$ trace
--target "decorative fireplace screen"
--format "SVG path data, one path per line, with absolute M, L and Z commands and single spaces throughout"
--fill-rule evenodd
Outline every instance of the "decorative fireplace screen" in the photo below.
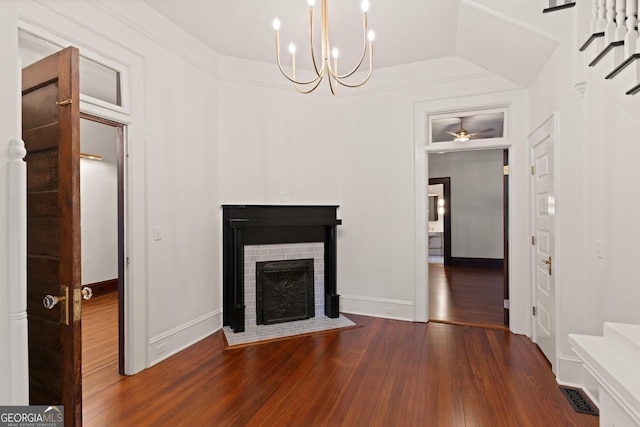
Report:
M 306 319 L 315 316 L 314 297 L 314 259 L 302 259 L 298 260 L 274 261 L 256 262 L 256 316 L 257 324 L 271 324 Z

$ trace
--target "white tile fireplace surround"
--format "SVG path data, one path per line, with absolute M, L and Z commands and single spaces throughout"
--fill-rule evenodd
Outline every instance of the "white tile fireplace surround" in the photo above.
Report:
M 259 245 L 247 245 L 244 249 L 244 279 L 245 311 L 245 320 L 247 325 L 255 325 L 257 316 L 256 311 L 256 263 L 266 261 L 278 261 L 304 259 L 314 259 L 314 303 L 316 316 L 324 316 L 324 243 L 320 242 L 314 243 L 277 244 Z
M 246 310 L 246 330 L 236 334 L 227 325 L 223 329 L 228 346 L 235 346 L 262 341 L 266 341 L 299 335 L 355 326 L 354 322 L 341 315 L 337 318 L 330 318 L 325 315 L 324 304 L 324 242 L 314 243 L 277 244 L 259 245 L 248 245 L 244 247 L 244 290 Z M 256 321 L 256 263 L 266 261 L 298 260 L 299 259 L 314 259 L 314 295 L 315 317 L 307 319 L 267 325 L 258 325 Z

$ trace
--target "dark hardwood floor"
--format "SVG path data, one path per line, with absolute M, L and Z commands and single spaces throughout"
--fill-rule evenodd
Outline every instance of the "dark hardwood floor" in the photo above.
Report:
M 225 351 L 218 332 L 168 359 L 134 376 L 118 376 L 116 355 L 110 363 L 98 362 L 102 346 L 84 346 L 83 358 L 94 367 L 83 372 L 84 425 L 89 426 L 343 426 L 435 426 L 439 427 L 482 426 L 564 426 L 587 427 L 598 425 L 598 417 L 576 413 L 559 390 L 548 364 L 535 345 L 525 337 L 500 330 L 434 323 L 421 324 L 346 314 L 362 327 Z M 108 312 L 98 299 L 84 308 L 83 333 L 85 342 L 111 340 L 115 331 L 111 326 L 117 315 L 114 300 L 111 321 L 107 321 Z
M 429 317 L 431 321 L 505 329 L 503 311 L 503 273 L 501 269 L 470 268 L 445 266 L 441 264 L 429 264 Z

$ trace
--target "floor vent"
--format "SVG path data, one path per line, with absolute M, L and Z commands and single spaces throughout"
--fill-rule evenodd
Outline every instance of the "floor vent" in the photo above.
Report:
M 576 412 L 599 416 L 598 415 L 598 411 L 594 404 L 589 400 L 583 392 L 579 389 L 567 387 L 560 387 L 560 389 Z

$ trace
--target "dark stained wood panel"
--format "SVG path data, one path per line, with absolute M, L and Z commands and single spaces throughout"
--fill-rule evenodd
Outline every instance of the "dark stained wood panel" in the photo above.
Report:
M 28 256 L 43 256 L 58 257 L 60 252 L 61 236 L 60 224 L 55 217 L 27 217 L 27 226 L 29 231 L 27 240 Z
M 46 192 L 34 192 L 27 195 L 27 203 L 30 208 L 29 213 L 30 218 L 34 217 L 47 216 L 51 217 L 57 215 L 59 212 L 59 196 L 57 191 L 50 191 Z
M 30 153 L 33 153 L 49 149 L 55 149 L 51 141 L 55 139 L 60 129 L 59 124 L 57 121 L 41 127 L 31 129 L 23 133 L 23 139 L 28 146 Z
M 425 324 L 373 318 L 346 314 L 362 327 L 225 351 L 218 332 L 168 359 L 132 377 L 118 376 L 116 357 L 107 345 L 84 350 L 85 361 L 101 357 L 102 352 L 110 353 L 113 361 L 84 371 L 84 420 L 86 426 L 126 425 L 281 426 L 332 426 L 522 427 L 536 426 L 597 427 L 599 418 L 575 412 L 559 389 L 549 365 L 536 346 L 528 338 L 500 330 L 433 323 Z M 107 340 L 116 333 L 108 318 L 117 319 L 117 306 L 114 298 L 110 311 L 102 302 L 96 306 L 98 312 L 90 314 L 91 303 L 85 307 L 85 339 Z M 89 339 L 88 328 L 97 336 Z
M 27 183 L 29 192 L 57 191 L 59 180 L 59 162 L 57 150 L 48 150 L 34 153 L 27 152 L 26 160 L 28 164 L 27 173 Z M 29 145 L 27 144 L 27 150 L 29 150 Z
M 22 114 L 23 136 L 27 153 L 25 160 L 27 164 L 27 310 L 29 334 L 30 404 L 62 404 L 65 408 L 65 425 L 71 427 L 81 424 L 81 358 L 80 313 L 74 315 L 73 292 L 80 289 L 80 218 L 79 165 L 79 51 L 71 47 L 24 68 L 22 74 Z M 43 299 L 45 295 L 60 297 L 60 302 L 50 310 L 43 309 Z M 62 306 L 68 307 L 68 316 L 60 316 Z M 66 301 L 62 298 L 66 287 L 69 291 Z
M 51 125 L 57 125 L 58 121 L 59 107 L 56 103 L 64 100 L 59 100 L 58 81 L 53 81 L 52 83 L 32 89 L 23 92 L 22 102 L 23 120 L 23 128 L 29 131 L 24 135 L 28 137 L 39 128 Z M 25 140 L 26 145 L 32 142 L 31 137 Z M 35 148 L 40 147 L 40 142 L 35 142 Z M 48 142 L 44 144 L 54 148 L 56 147 Z
M 39 357 L 29 357 L 29 364 L 30 388 L 30 403 L 34 404 L 49 405 L 55 402 L 61 403 L 59 397 L 62 391 L 62 381 L 58 370 L 52 368 L 62 363 L 62 349 L 57 333 L 58 323 L 57 319 L 47 322 L 41 320 L 29 319 L 28 324 L 29 329 L 36 328 L 43 333 L 37 335 L 31 334 L 28 341 L 29 349 L 29 353 L 34 353 L 39 355 Z M 33 392 L 37 395 L 54 400 L 35 400 Z

